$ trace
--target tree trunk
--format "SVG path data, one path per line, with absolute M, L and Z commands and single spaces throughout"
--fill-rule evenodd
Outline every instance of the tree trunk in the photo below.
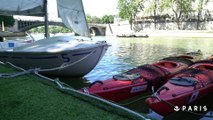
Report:
M 130 30 L 134 29 L 133 28 L 133 26 L 131 22 L 130 24 Z
M 179 31 L 181 29 L 180 24 L 180 20 L 178 18 L 176 22 L 177 23 L 178 29 Z
M 157 5 L 156 0 L 153 2 L 155 2 L 154 5 L 154 28 L 156 31 L 156 11 Z
M 154 9 L 154 28 L 156 31 L 156 11 Z
M 200 13 L 198 13 L 197 24 L 197 30 L 199 30 L 200 22 Z
M 132 19 L 130 20 L 129 21 L 131 31 L 133 28 L 133 20 Z
M 202 12 L 203 8 L 203 4 L 204 0 L 200 0 L 198 4 L 198 11 L 197 24 L 197 30 L 199 30 L 200 23 L 200 19 Z

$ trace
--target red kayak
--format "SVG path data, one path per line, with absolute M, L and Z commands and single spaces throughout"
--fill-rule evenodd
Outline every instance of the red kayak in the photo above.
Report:
M 173 112 L 175 108 L 180 108 L 180 109 L 184 106 L 186 106 L 192 103 L 206 95 L 213 92 L 213 60 L 207 60 L 203 61 L 197 62 L 186 70 L 185 70 L 171 78 L 168 82 L 156 91 L 153 95 L 153 96 L 147 99 L 146 102 L 150 107 L 150 108 L 156 112 L 161 115 L 166 116 Z M 173 106 L 179 106 L 177 107 L 173 108 L 175 107 Z
M 165 83 L 170 78 L 175 74 L 186 68 L 192 64 L 193 64 L 193 62 L 187 58 L 183 57 L 170 57 L 161 60 L 151 65 L 148 64 L 140 66 L 118 75 L 114 75 L 112 78 L 102 81 L 94 81 L 96 82 L 90 84 L 88 88 L 82 88 L 81 91 L 90 94 L 94 94 L 105 99 L 117 102 L 123 100 L 127 99 L 140 94 L 146 91 L 152 86 L 159 87 Z

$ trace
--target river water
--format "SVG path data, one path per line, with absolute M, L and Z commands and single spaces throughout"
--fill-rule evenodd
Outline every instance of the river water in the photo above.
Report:
M 204 59 L 208 57 L 213 54 L 213 38 L 192 38 L 186 37 L 188 38 L 180 37 L 160 37 L 138 38 L 127 38 L 105 37 L 94 37 L 93 40 L 105 40 L 112 45 L 108 50 L 103 58 L 93 70 L 88 74 L 82 78 L 60 78 L 60 80 L 68 84 L 74 88 L 79 89 L 83 87 L 88 86 L 88 84 L 97 80 L 104 80 L 111 77 L 116 74 L 120 73 L 133 68 L 140 65 L 152 63 L 156 61 L 165 57 L 171 56 L 175 56 L 199 50 L 201 50 L 203 54 L 202 58 Z M 150 111 L 148 107 L 145 103 L 145 99 L 142 99 L 136 102 L 129 104 L 128 103 L 134 100 L 138 99 L 147 95 L 151 95 L 151 92 L 144 93 L 145 94 L 135 98 L 122 102 L 122 104 L 125 104 L 124 106 L 140 113 L 145 113 L 155 118 L 160 119 L 161 117 L 154 113 Z M 171 120 L 177 119 L 188 120 L 196 120 L 201 118 L 202 116 L 193 115 L 188 113 L 178 112 L 164 118 Z M 212 111 L 213 106 L 211 101 L 213 99 L 209 99 L 211 95 L 203 99 L 194 104 L 197 105 L 207 105 L 208 110 Z

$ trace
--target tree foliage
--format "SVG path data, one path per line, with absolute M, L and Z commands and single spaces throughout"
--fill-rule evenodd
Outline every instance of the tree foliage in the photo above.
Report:
M 160 0 L 149 0 L 150 4 L 149 5 L 146 9 L 146 13 L 148 13 L 154 16 L 154 20 L 155 28 L 156 30 L 156 16 L 158 15 L 159 11 L 159 6 Z
M 191 20 L 195 20 L 197 19 L 197 29 L 199 28 L 199 24 L 200 20 L 206 20 L 207 18 L 206 19 L 205 17 L 209 16 L 207 17 L 211 19 L 211 15 L 208 11 L 208 7 L 206 10 L 206 7 L 210 0 L 120 0 L 118 1 L 119 17 L 124 19 L 129 20 L 130 25 L 132 26 L 132 24 L 138 12 L 145 13 L 145 14 L 142 15 L 145 16 L 146 13 L 147 15 L 146 17 L 151 18 L 155 21 L 154 22 L 155 24 L 157 19 L 161 19 L 165 14 L 169 17 L 171 21 L 173 21 L 177 23 L 178 29 L 181 29 L 181 25 L 182 21 Z M 201 19 L 201 17 L 203 17 L 205 18 L 204 19 Z M 195 15 L 197 18 L 193 18 Z M 146 4 L 145 8 L 144 5 L 144 4 Z M 156 28 L 156 23 L 155 26 Z M 204 9 L 205 7 L 205 11 Z
M 180 27 L 181 17 L 182 19 L 184 15 L 188 15 L 191 12 L 193 12 L 193 8 L 192 5 L 195 0 L 162 0 L 160 6 L 161 11 L 166 11 L 164 10 L 172 9 L 173 13 L 173 16 L 175 17 L 173 17 L 178 26 L 178 29 L 180 29 Z
M 155 14 L 155 11 L 159 11 L 158 7 L 159 7 L 160 0 L 149 0 L 150 4 L 146 7 L 146 11 L 144 12 L 151 14 Z
M 201 13 L 205 5 L 207 5 L 209 2 L 209 0 L 198 0 L 198 5 L 197 9 L 198 13 Z
M 208 4 L 209 0 L 198 0 L 197 13 L 198 13 L 197 18 L 197 31 L 199 29 L 200 19 L 204 6 Z
M 142 10 L 144 6 L 143 5 L 143 1 L 145 0 L 120 0 L 118 1 L 119 17 L 120 17 L 124 19 L 128 20 L 131 26 L 131 30 L 132 29 L 132 25 L 138 12 Z
M 105 15 L 101 18 L 100 18 L 96 16 L 92 16 L 88 14 L 86 17 L 88 23 L 102 24 L 104 24 L 113 23 L 114 21 L 114 16 L 112 15 Z
M 0 15 L 0 22 L 1 24 L 3 20 L 4 21 L 4 25 L 8 27 L 13 26 L 15 22 L 14 18 L 11 16 L 4 16 Z
M 97 23 L 95 24 L 101 23 L 101 19 L 96 16 L 92 16 L 88 14 L 86 17 L 88 23 Z
M 73 32 L 71 30 L 65 27 L 57 26 L 49 26 L 49 33 L 54 33 L 52 34 L 59 33 L 68 33 Z M 44 26 L 41 26 L 39 27 L 34 28 L 30 30 L 29 29 L 30 33 L 44 33 Z
M 101 23 L 106 24 L 113 23 L 114 21 L 114 16 L 112 15 L 104 15 L 101 19 Z

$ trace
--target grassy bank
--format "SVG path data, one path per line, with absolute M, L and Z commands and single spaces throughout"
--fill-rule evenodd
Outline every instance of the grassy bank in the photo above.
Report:
M 52 83 L 48 82 L 43 79 L 31 74 L 27 74 L 13 78 L 0 78 L 0 92 L 1 90 L 0 99 L 0 120 L 31 120 L 35 119 L 37 120 L 41 119 L 50 120 L 62 119 L 69 120 L 121 120 L 138 119 L 142 119 L 140 118 L 120 109 L 114 108 L 101 102 L 96 100 L 92 100 L 81 95 L 76 95 L 77 93 L 72 94 L 65 92 L 59 91 L 57 87 Z M 0 65 L 0 74 L 8 72 L 15 72 L 16 70 L 4 65 Z

